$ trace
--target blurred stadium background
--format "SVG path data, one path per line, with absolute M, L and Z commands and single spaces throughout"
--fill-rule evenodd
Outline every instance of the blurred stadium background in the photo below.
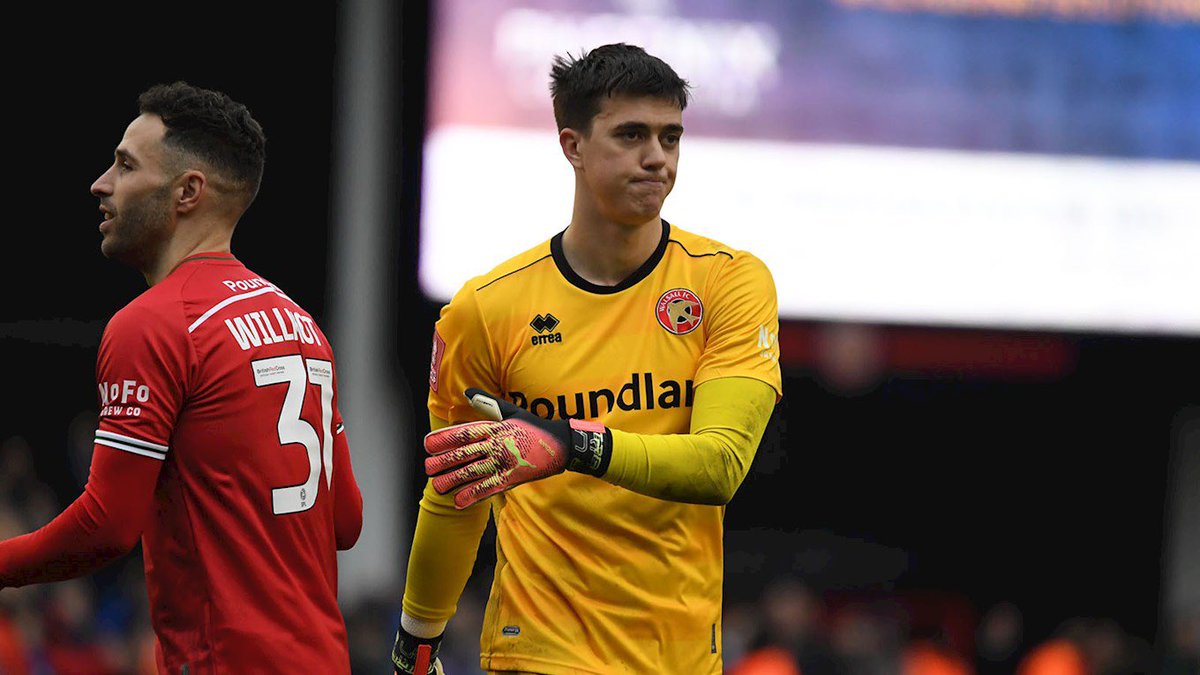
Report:
M 250 107 L 268 134 L 268 163 L 261 195 L 236 232 L 233 252 L 313 312 L 335 342 L 355 468 L 368 502 L 363 540 L 341 558 L 341 589 L 356 673 L 386 673 L 418 491 L 430 338 L 439 307 L 463 279 L 565 227 L 572 185 L 557 152 L 546 82 L 550 55 L 614 41 L 634 42 L 663 57 L 696 86 L 678 186 L 663 215 L 669 220 L 761 255 L 777 277 L 786 393 L 749 475 L 727 511 L 724 655 L 731 674 L 1070 673 L 1060 645 L 1080 651 L 1094 675 L 1200 672 L 1200 0 L 497 0 L 347 0 L 340 3 L 63 6 L 48 2 L 4 10 L 13 39 L 4 43 L 9 121 L 8 250 L 0 326 L 4 402 L 0 419 L 0 538 L 42 526 L 78 495 L 86 479 L 97 405 L 93 379 L 96 348 L 108 317 L 145 288 L 140 276 L 101 257 L 91 182 L 106 167 L 144 87 L 175 78 L 226 91 Z M 0 673 L 129 675 L 153 672 L 140 558 L 136 552 L 89 579 L 0 593 Z M 490 529 L 444 649 L 450 673 L 477 673 L 478 629 L 494 556 Z

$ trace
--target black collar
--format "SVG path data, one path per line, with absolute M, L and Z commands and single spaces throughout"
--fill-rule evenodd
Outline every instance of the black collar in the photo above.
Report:
M 551 241 L 551 250 L 554 261 L 559 271 L 568 282 L 584 291 L 597 294 L 613 294 L 631 287 L 646 277 L 652 272 L 664 255 L 670 237 L 670 224 L 664 219 L 660 219 L 662 224 L 662 233 L 660 241 L 655 250 L 647 260 L 627 277 L 615 286 L 603 286 L 592 283 L 582 278 L 571 268 L 566 259 L 562 246 L 562 240 L 565 230 L 555 235 Z

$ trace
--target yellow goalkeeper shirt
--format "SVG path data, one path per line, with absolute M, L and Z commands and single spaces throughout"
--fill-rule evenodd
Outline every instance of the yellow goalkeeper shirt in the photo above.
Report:
M 435 331 L 428 406 L 432 417 L 454 424 L 479 418 L 462 394 L 467 387 L 480 387 L 547 418 L 585 417 L 614 429 L 614 445 L 622 432 L 657 435 L 689 433 L 695 389 L 704 382 L 727 377 L 759 379 L 781 396 L 776 295 L 770 272 L 755 256 L 664 224 L 661 242 L 652 257 L 620 286 L 598 287 L 575 275 L 562 255 L 561 234 L 467 282 L 443 310 Z M 569 472 L 516 487 L 489 500 L 497 529 L 497 563 L 481 636 L 482 668 L 547 673 L 721 673 L 720 630 L 724 506 L 670 501 L 640 494 L 594 477 Z M 672 480 L 685 484 L 693 474 L 698 480 L 713 467 L 673 467 Z M 427 489 L 422 509 L 453 513 Z M 688 496 L 688 486 L 681 484 L 659 492 Z M 477 545 L 481 525 L 463 526 Z M 654 483 L 643 467 L 633 483 Z

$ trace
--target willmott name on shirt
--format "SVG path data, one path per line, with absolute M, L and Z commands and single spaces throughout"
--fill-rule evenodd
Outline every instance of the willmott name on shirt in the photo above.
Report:
M 248 350 L 252 347 L 290 341 L 321 345 L 320 337 L 311 318 L 285 308 L 275 307 L 269 311 L 263 310 L 248 313 L 223 321 L 242 350 Z

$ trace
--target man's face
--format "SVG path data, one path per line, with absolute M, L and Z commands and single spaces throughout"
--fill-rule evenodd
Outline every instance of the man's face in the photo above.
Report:
M 584 182 L 602 216 L 615 223 L 634 226 L 657 220 L 665 199 L 673 188 L 679 156 L 679 143 L 683 131 L 680 107 L 673 101 L 661 98 L 620 96 L 603 98 L 599 113 L 593 118 L 591 132 L 579 139 L 579 154 Z
M 91 193 L 100 199 L 100 210 L 105 215 L 99 229 L 103 237 L 100 249 L 106 257 L 126 263 L 140 269 L 152 259 L 169 238 L 173 219 L 171 207 L 173 176 L 167 173 L 163 143 L 165 128 L 159 116 L 142 114 L 129 125 L 114 154 L 114 163 L 91 185 Z

